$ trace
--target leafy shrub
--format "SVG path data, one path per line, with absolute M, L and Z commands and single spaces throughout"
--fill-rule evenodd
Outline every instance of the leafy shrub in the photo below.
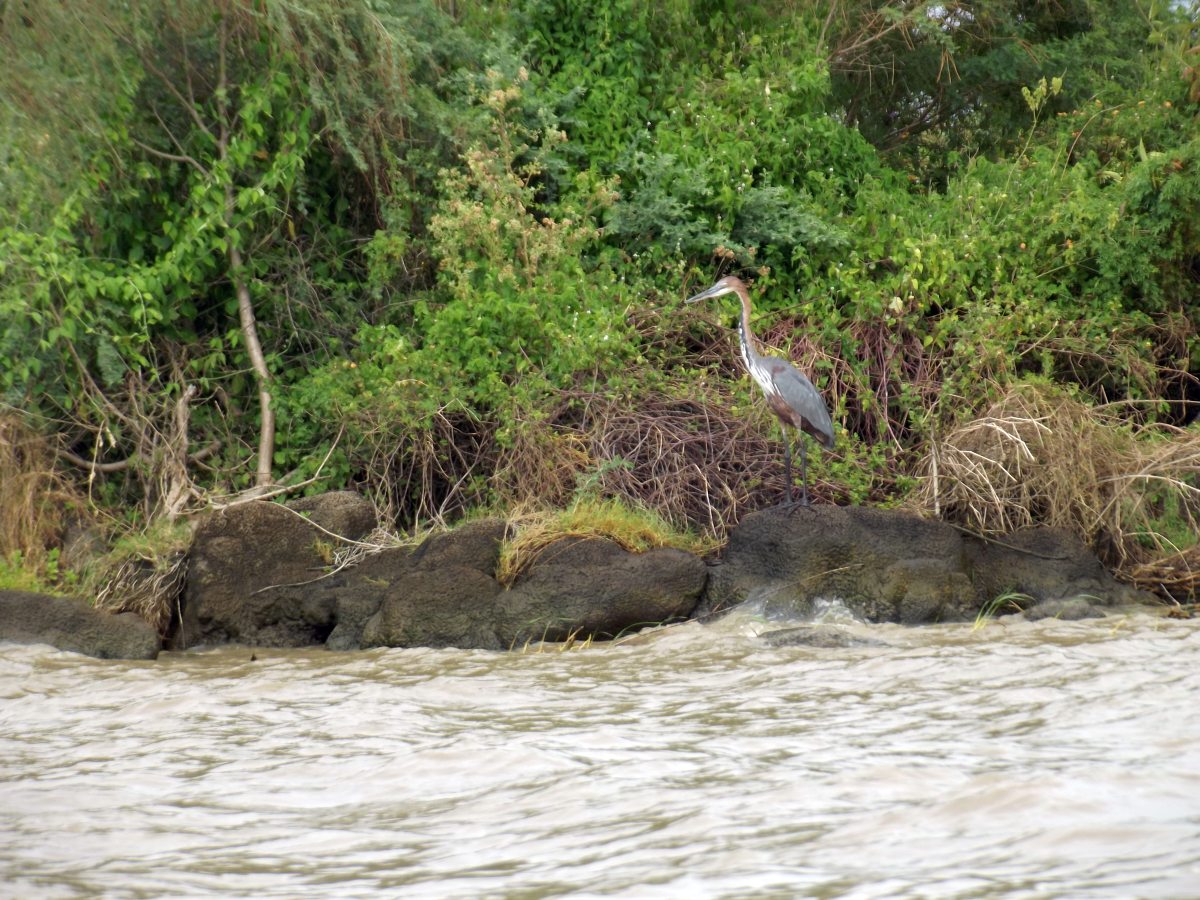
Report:
M 410 329 L 389 325 L 363 325 L 348 358 L 329 363 L 296 385 L 288 408 L 298 430 L 288 445 L 304 447 L 306 471 L 313 471 L 321 454 L 303 442 L 333 420 L 347 424 L 347 444 L 333 461 L 334 467 L 385 487 L 385 505 L 395 513 L 437 517 L 490 497 L 484 476 L 494 467 L 496 448 L 513 442 L 515 432 L 552 392 L 569 388 L 577 379 L 610 380 L 628 354 L 630 341 L 625 322 L 625 291 L 600 243 L 596 217 L 611 200 L 611 188 L 582 174 L 565 197 L 554 203 L 539 198 L 543 170 L 539 162 L 563 137 L 553 129 L 532 129 L 520 122 L 521 77 L 505 82 L 494 72 L 480 102 L 489 110 L 497 146 L 469 148 L 462 169 L 447 169 L 442 173 L 441 197 L 430 223 L 433 250 L 439 262 L 436 287 L 416 302 Z

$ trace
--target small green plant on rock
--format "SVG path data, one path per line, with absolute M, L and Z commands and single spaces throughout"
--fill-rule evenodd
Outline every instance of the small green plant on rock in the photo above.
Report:
M 1006 591 L 984 604 L 977 615 L 972 628 L 973 632 L 983 628 L 996 617 L 1006 610 L 1013 613 L 1021 612 L 1034 601 L 1033 597 L 1025 593 L 1014 591 Z

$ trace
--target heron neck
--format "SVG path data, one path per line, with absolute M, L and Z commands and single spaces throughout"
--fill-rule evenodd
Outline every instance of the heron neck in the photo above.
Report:
M 744 291 L 738 290 L 738 295 L 741 302 L 741 317 L 739 323 L 739 334 L 741 341 L 743 356 L 749 369 L 752 360 L 757 353 L 754 344 L 756 339 L 751 329 L 750 322 L 750 313 L 751 309 L 749 297 Z

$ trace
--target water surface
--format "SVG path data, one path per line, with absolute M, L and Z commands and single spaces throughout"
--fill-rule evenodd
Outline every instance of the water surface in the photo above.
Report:
M 505 898 L 578 897 L 1200 897 L 1200 624 L 1138 614 L 1081 622 L 999 620 L 984 628 L 851 626 L 852 633 L 885 643 L 843 648 L 769 647 L 757 635 L 767 624 L 739 613 L 711 626 L 677 626 L 615 646 L 536 654 L 397 649 L 350 654 L 234 649 L 166 655 L 153 663 L 98 661 L 41 647 L 0 646 L 0 895 L 18 897 L 148 897 L 171 896 Z

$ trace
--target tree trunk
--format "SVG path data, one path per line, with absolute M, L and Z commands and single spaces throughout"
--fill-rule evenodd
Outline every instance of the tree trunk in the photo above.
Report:
M 242 275 L 243 262 L 240 250 L 231 243 L 228 253 L 232 271 L 232 280 L 237 296 L 242 336 L 257 380 L 260 406 L 260 430 L 255 485 L 261 488 L 273 484 L 272 470 L 275 435 L 275 418 L 270 387 L 271 378 L 257 333 L 256 319 L 248 287 Z M 230 209 L 232 207 L 232 188 L 227 188 Z
M 248 287 L 244 277 L 243 257 L 236 243 L 236 233 L 234 227 L 235 200 L 233 183 L 228 179 L 225 184 L 225 213 L 231 281 L 237 295 L 241 332 L 258 384 L 260 411 L 260 431 L 255 483 L 256 488 L 265 488 L 273 483 L 272 473 L 275 424 L 270 387 L 270 375 L 257 332 L 256 319 Z M 226 102 L 228 83 L 226 66 L 228 33 L 225 12 L 222 8 L 219 29 L 217 101 L 218 118 L 217 155 L 222 164 L 227 162 L 231 121 Z

